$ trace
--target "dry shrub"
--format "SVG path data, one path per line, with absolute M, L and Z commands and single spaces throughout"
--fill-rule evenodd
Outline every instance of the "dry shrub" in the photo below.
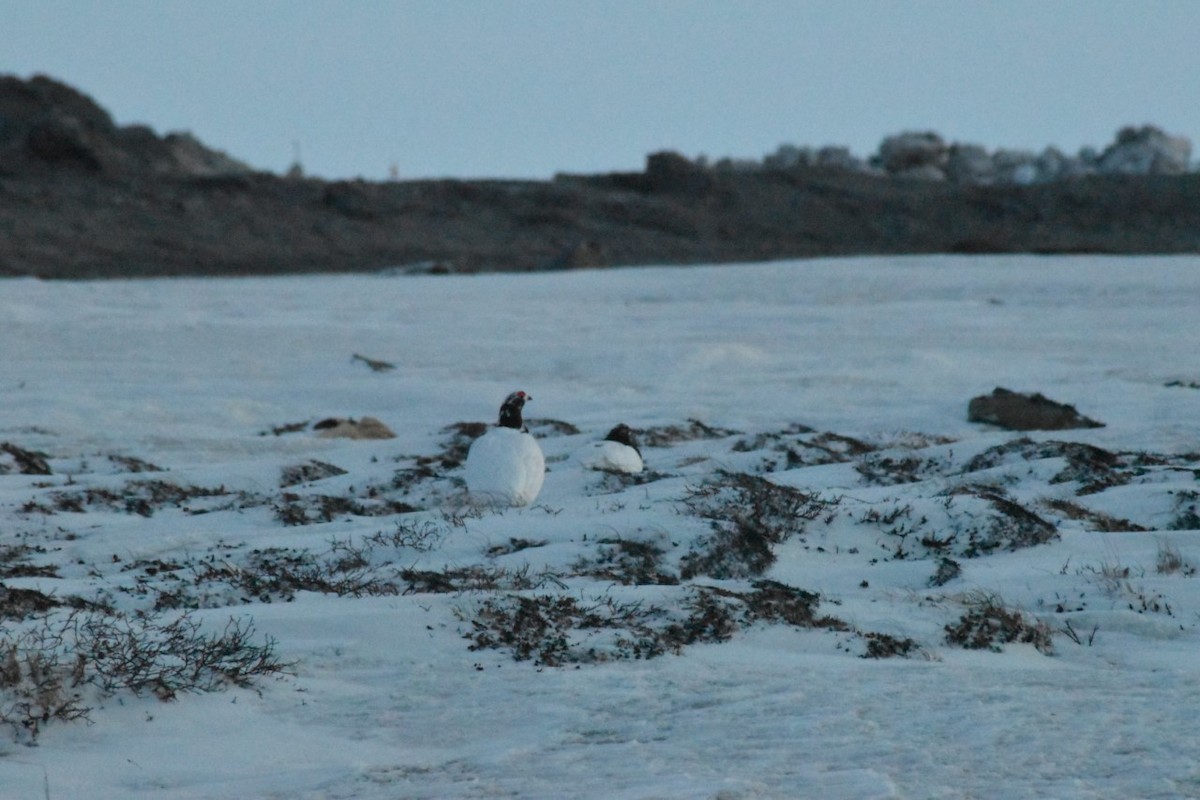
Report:
M 571 566 L 576 574 L 627 585 L 674 585 L 679 583 L 679 577 L 664 569 L 662 562 L 666 552 L 662 548 L 648 542 L 616 538 L 599 540 L 597 556 L 593 559 L 581 559 Z
M 684 442 L 705 439 L 717 439 L 737 435 L 737 431 L 710 426 L 696 419 L 688 419 L 686 424 L 655 427 L 643 429 L 636 431 L 642 444 L 647 447 L 665 447 Z
M 758 576 L 775 562 L 774 547 L 804 530 L 805 523 L 829 513 L 835 504 L 794 488 L 778 485 L 760 477 L 743 473 L 721 472 L 712 482 L 690 490 L 683 501 L 690 514 L 709 520 L 714 532 L 681 561 L 681 575 L 685 580 L 701 574 L 720 579 Z
M 632 659 L 646 659 L 679 652 L 693 644 L 726 642 L 741 630 L 758 623 L 791 625 L 798 628 L 850 631 L 850 626 L 835 618 L 818 614 L 819 595 L 772 581 L 753 581 L 750 591 L 740 592 L 718 587 L 689 587 L 674 609 L 637 602 L 621 603 L 609 596 L 586 602 L 566 595 L 511 595 L 486 599 L 470 612 L 460 610 L 460 617 L 471 624 L 465 636 L 472 641 L 471 649 L 509 649 L 516 661 L 529 660 L 548 666 Z
M 985 649 L 1002 653 L 1004 643 L 1031 643 L 1040 652 L 1049 656 L 1053 652 L 1052 631 L 1044 622 L 1027 620 L 1019 611 L 1006 607 L 997 596 L 985 593 L 979 593 L 965 598 L 966 611 L 957 622 L 945 626 L 946 642 L 968 649 Z
M 230 686 L 248 687 L 260 678 L 285 674 L 290 667 L 276 656 L 274 641 L 269 637 L 256 644 L 253 623 L 231 618 L 220 633 L 207 633 L 196 619 L 186 614 L 165 621 L 158 618 L 132 618 L 109 611 L 73 611 L 61 617 L 45 617 L 17 632 L 0 635 L 0 723 L 10 725 L 15 736 L 33 742 L 48 722 L 88 719 L 87 697 L 102 698 L 127 693 L 169 700 L 182 693 L 217 691 Z

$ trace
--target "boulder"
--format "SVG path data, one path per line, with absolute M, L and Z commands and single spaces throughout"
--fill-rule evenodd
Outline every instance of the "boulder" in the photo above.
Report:
M 910 173 L 914 170 L 925 170 L 926 175 L 930 174 L 925 168 L 933 167 L 941 170 L 945 166 L 948 155 L 948 148 L 941 136 L 934 132 L 906 132 L 885 138 L 880 146 L 877 158 L 881 167 L 890 174 Z
M 954 144 L 949 148 L 946 167 L 946 177 L 955 183 L 974 185 L 990 185 L 996 181 L 996 172 L 992 158 L 984 147 L 971 144 Z
M 853 155 L 849 148 L 838 146 L 823 146 L 816 151 L 815 162 L 817 166 L 856 172 L 870 172 L 870 167 L 864 160 Z
M 223 151 L 207 147 L 189 132 L 168 133 L 162 140 L 171 159 L 171 168 L 166 171 L 190 176 L 211 177 L 245 174 L 253 172 L 253 168 L 241 161 L 230 156 Z
M 26 81 L 12 76 L 0 76 L 0 160 L 45 165 L 58 169 L 72 169 L 104 174 L 140 173 L 205 177 L 251 173 L 253 168 L 223 153 L 206 147 L 190 134 L 177 132 L 161 138 L 145 125 L 117 126 L 110 115 L 90 97 L 54 79 L 38 75 Z
M 663 151 L 647 155 L 645 174 L 645 181 L 649 191 L 686 194 L 704 194 L 711 190 L 715 183 L 711 171 L 678 153 L 670 151 Z
M 1115 142 L 1100 155 L 1098 167 L 1101 173 L 1141 175 L 1176 175 L 1185 173 L 1189 170 L 1191 155 L 1191 141 L 1184 137 L 1171 136 L 1155 126 L 1148 125 L 1139 128 L 1127 127 L 1119 131 Z
M 1058 180 L 1078 173 L 1079 167 L 1073 164 L 1073 160 L 1056 147 L 1048 147 L 1038 156 L 1036 162 L 1037 175 L 1036 182 L 1043 183 Z
M 924 165 L 917 165 L 906 168 L 893 173 L 892 177 L 898 180 L 937 181 L 942 181 L 946 180 L 946 174 L 940 167 L 930 164 Z
M 1056 430 L 1104 427 L 1102 423 L 1080 415 L 1073 406 L 1055 402 L 1038 393 L 1028 394 L 997 387 L 992 394 L 975 397 L 968 404 L 968 421 L 991 424 L 1010 430 L 1024 431 L 1037 430 Z
M 811 166 L 814 162 L 814 153 L 810 147 L 800 147 L 789 144 L 781 144 L 775 152 L 764 157 L 763 166 L 769 169 L 791 169 Z
M 377 418 L 367 416 L 357 420 L 346 418 L 331 418 L 315 423 L 313 427 L 319 438 L 345 438 L 358 440 L 387 439 L 395 438 L 395 433 Z
M 1034 153 L 1027 151 L 1001 149 L 996 151 L 993 156 L 993 164 L 998 183 L 1022 185 L 1029 185 L 1037 182 L 1039 175 L 1038 158 Z
M 828 145 L 815 149 L 808 147 L 799 147 L 784 143 L 772 154 L 765 156 L 762 163 L 763 167 L 770 169 L 791 169 L 817 167 L 863 173 L 870 172 L 871 168 L 864 160 L 854 155 L 848 147 Z

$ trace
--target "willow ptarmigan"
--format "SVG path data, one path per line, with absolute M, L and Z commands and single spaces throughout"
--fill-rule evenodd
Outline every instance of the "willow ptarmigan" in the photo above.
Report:
M 628 426 L 622 423 L 614 427 L 602 441 L 591 443 L 580 450 L 577 457 L 582 466 L 590 469 L 616 473 L 637 474 L 642 472 L 644 463 L 633 432 Z
M 526 430 L 522 417 L 523 405 L 532 398 L 523 391 L 515 391 L 506 398 L 500 409 L 498 424 L 474 441 L 469 449 L 465 467 L 465 478 L 470 494 L 477 499 L 514 506 L 524 506 L 532 504 L 541 490 L 545 473 L 545 461 L 542 451 L 533 436 Z

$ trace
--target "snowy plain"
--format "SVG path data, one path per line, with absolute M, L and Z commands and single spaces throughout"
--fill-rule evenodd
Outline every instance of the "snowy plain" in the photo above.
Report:
M 51 283 L 25 279 L 0 282 L 0 441 L 46 455 L 51 475 L 0 474 L 0 542 L 37 567 L 1 583 L 58 597 L 103 599 L 126 613 L 149 612 L 210 558 L 244 571 L 254 551 L 321 554 L 411 525 L 431 533 L 418 547 L 375 548 L 371 570 L 394 578 L 398 592 L 348 596 L 312 591 L 251 597 L 217 583 L 194 591 L 198 617 L 217 628 L 231 617 L 249 619 L 292 665 L 288 675 L 205 695 L 95 697 L 89 722 L 48 723 L 36 739 L 0 728 L 0 798 L 764 798 L 1200 798 L 1200 533 L 1194 524 L 1200 477 L 1200 257 L 904 257 L 518 275 L 440 276 L 326 276 Z M 820 611 L 846 623 L 836 630 L 760 621 L 653 658 L 630 658 L 607 630 L 574 629 L 569 636 L 608 655 L 551 666 L 501 647 L 472 649 L 473 622 L 490 601 L 555 594 L 598 605 L 609 598 L 678 613 L 696 586 L 746 594 L 749 577 L 682 576 L 681 564 L 714 533 L 714 523 L 688 510 L 695 488 L 736 472 L 822 497 L 830 509 L 776 545 L 764 578 L 820 595 Z M 534 507 L 472 511 L 462 494 L 460 467 L 417 469 L 444 450 L 454 422 L 493 421 L 501 399 L 518 388 L 534 396 L 525 411 L 550 468 Z M 1042 393 L 1106 424 L 1102 428 L 1021 434 L 967 421 L 967 401 L 998 386 Z M 1019 642 L 972 650 L 948 642 L 946 630 L 983 597 L 995 598 L 1054 635 L 1048 653 Z M 648 434 L 645 478 L 634 482 L 584 470 L 572 455 L 621 421 Z M 1035 545 L 958 552 L 944 538 L 1006 521 L 998 494 L 1051 527 Z M 88 489 L 128 495 L 148 478 L 223 491 L 138 512 L 88 499 Z M 668 581 L 627 585 L 595 569 L 622 541 L 652 545 Z M 398 434 L 385 441 L 330 440 L 284 426 L 333 416 L 378 417 Z M 438 589 L 398 577 L 402 570 L 541 577 L 536 586 Z M 913 643 L 896 658 L 864 658 L 868 631 Z M 282 470 L 316 461 L 343 471 L 282 486 Z M 320 497 L 352 498 L 359 506 L 314 519 Z M 374 372 L 352 354 L 389 361 L 396 369 Z M 932 578 L 944 559 L 961 570 L 938 585 Z M 382 514 L 388 500 L 419 510 Z

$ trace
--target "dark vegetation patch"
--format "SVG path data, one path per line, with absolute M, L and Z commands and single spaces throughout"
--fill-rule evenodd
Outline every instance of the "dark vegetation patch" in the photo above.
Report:
M 123 473 L 164 472 L 163 468 L 152 463 L 136 457 L 113 454 L 109 454 L 107 457 L 109 461 L 118 467 Z
M 868 484 L 883 486 L 916 483 L 945 473 L 948 468 L 948 459 L 936 457 L 922 457 L 914 454 L 904 455 L 877 453 L 861 458 L 855 465 L 855 469 Z
M 181 694 L 219 691 L 232 686 L 247 687 L 262 679 L 286 673 L 291 667 L 279 659 L 270 636 L 258 641 L 252 623 L 232 618 L 220 632 L 207 632 L 198 621 L 186 614 L 172 619 L 156 617 L 128 617 L 109 610 L 76 610 L 62 616 L 46 616 L 21 628 L 0 630 L 0 723 L 10 727 L 15 738 L 33 744 L 47 724 L 89 719 L 89 702 L 123 694 L 150 695 L 169 701 Z
M 56 577 L 58 573 L 58 564 L 36 564 L 31 562 L 34 557 L 47 555 L 48 551 L 44 546 L 20 543 L 16 544 L 0 544 L 0 579 L 28 577 Z
M 1177 574 L 1187 577 L 1196 576 L 1198 568 L 1185 558 L 1179 548 L 1169 541 L 1160 541 L 1156 563 L 1156 572 L 1161 575 Z
M 445 427 L 441 431 L 448 436 L 443 442 L 442 451 L 437 457 L 426 459 L 426 463 L 435 463 L 445 470 L 453 469 L 465 463 L 466 457 L 472 443 L 486 432 L 490 426 L 483 422 L 458 422 Z
M 1174 530 L 1200 530 L 1200 492 L 1192 490 L 1178 490 L 1174 492 L 1175 498 L 1175 516 L 1167 529 Z
M 322 494 L 302 495 L 290 492 L 283 492 L 272 505 L 277 520 L 287 526 L 298 526 L 327 523 L 346 516 L 373 517 L 410 513 L 420 509 L 401 501 L 390 499 L 370 499 L 364 500 L 348 496 L 326 495 Z
M 738 435 L 737 431 L 710 426 L 696 419 L 689 419 L 685 424 L 654 427 L 634 430 L 643 447 L 667 447 L 684 442 L 699 440 L 718 439 Z
M 916 641 L 910 638 L 875 632 L 869 632 L 862 635 L 866 642 L 866 651 L 862 658 L 879 659 L 898 657 L 908 658 L 920 649 Z
M 431 520 L 420 523 L 400 523 L 394 530 L 378 532 L 358 540 L 333 540 L 325 551 L 282 547 L 254 549 L 240 554 L 234 549 L 217 549 L 197 558 L 137 560 L 122 564 L 121 572 L 131 577 L 119 591 L 150 600 L 155 610 L 209 608 L 248 603 L 291 602 L 301 591 L 344 597 L 354 597 L 490 591 L 522 591 L 564 586 L 558 573 L 547 570 L 536 572 L 527 564 L 513 569 L 482 564 L 429 570 L 406 566 L 414 553 L 429 552 L 448 532 Z
M 789 441 L 802 436 L 816 433 L 815 429 L 799 423 L 794 423 L 779 431 L 757 433 L 738 440 L 731 448 L 735 452 L 753 452 L 769 448 L 779 450 L 785 448 Z
M 490 558 L 494 558 L 507 555 L 531 548 L 536 548 L 545 546 L 547 542 L 543 540 L 533 540 L 517 537 L 512 537 L 505 543 L 489 546 L 484 553 Z
M 283 468 L 280 481 L 281 488 L 347 474 L 347 471 L 332 464 L 313 459 L 305 463 Z
M 33 616 L 43 614 L 61 605 L 57 599 L 38 590 L 10 587 L 0 583 L 0 620 L 22 620 Z
M 417 552 L 428 552 L 437 548 L 445 538 L 446 530 L 429 519 L 410 518 L 399 519 L 391 530 L 378 532 L 365 538 L 364 545 L 371 547 L 386 547 L 411 550 Z
M 588 601 L 565 595 L 511 595 L 488 598 L 471 611 L 459 612 L 471 628 L 463 635 L 472 642 L 471 649 L 507 649 L 517 661 L 532 660 L 541 665 L 549 666 L 633 659 L 647 659 L 678 652 L 691 645 L 729 641 L 737 632 L 758 623 L 787 625 L 799 628 L 847 631 L 851 628 L 839 619 L 819 614 L 820 596 L 773 581 L 754 581 L 746 592 L 713 587 L 691 586 L 673 611 L 663 606 L 621 602 L 610 596 Z
M 0 442 L 0 453 L 8 455 L 18 473 L 29 475 L 51 475 L 52 471 L 47 460 L 49 456 L 43 452 L 24 449 L 8 442 Z M 4 460 L 0 460 L 0 475 L 12 470 Z
M 531 418 L 526 420 L 526 426 L 530 432 L 539 438 L 546 438 L 554 436 L 576 435 L 581 432 L 579 428 L 571 423 L 555 419 L 539 418 Z
M 349 597 L 399 595 L 404 587 L 393 571 L 380 567 L 367 560 L 366 550 L 346 550 L 332 546 L 329 551 L 317 553 L 302 549 L 282 548 L 254 549 L 242 555 L 212 553 L 203 557 L 169 561 L 156 560 L 132 562 L 123 566 L 123 571 L 132 575 L 134 584 L 123 588 L 128 594 L 152 598 L 154 610 L 211 608 L 248 603 L 290 602 L 301 591 Z
M 841 631 L 850 630 L 847 624 L 833 617 L 818 614 L 821 599 L 819 594 L 797 588 L 772 580 L 756 580 L 751 582 L 752 591 L 742 593 L 713 588 L 709 589 L 713 593 L 739 600 L 745 604 L 747 613 L 746 624 L 757 622 L 781 623 L 796 626 Z
M 189 563 L 187 574 L 178 581 L 176 590 L 159 588 L 155 605 L 158 609 L 183 607 L 190 608 L 224 604 L 232 596 L 244 603 L 257 602 L 291 601 L 300 592 L 313 592 L 344 597 L 383 596 L 399 594 L 403 589 L 395 579 L 369 562 L 361 551 L 351 551 L 335 548 L 320 554 L 286 548 L 253 549 L 238 563 L 212 557 Z
M 1053 651 L 1052 632 L 1044 622 L 1027 620 L 1019 611 L 1005 607 L 995 595 L 979 594 L 966 599 L 966 612 L 955 622 L 945 626 L 946 641 L 950 644 L 969 649 L 985 649 L 1002 653 L 1004 643 L 1030 643 L 1040 652 L 1049 656 Z
M 1052 524 L 1013 500 L 994 490 L 971 487 L 964 487 L 958 491 L 986 500 L 992 506 L 996 513 L 991 522 L 978 529 L 968 530 L 966 556 L 972 557 L 1001 549 L 1016 550 L 1043 544 L 1057 537 L 1057 529 Z
M 759 576 L 775 562 L 774 547 L 803 532 L 806 522 L 833 514 L 838 501 L 828 501 L 794 488 L 778 485 L 758 476 L 721 471 L 708 483 L 690 489 L 683 501 L 688 513 L 709 521 L 713 531 L 681 560 L 681 577 L 687 580 L 701 574 L 720 579 Z
M 962 571 L 960 563 L 947 557 L 942 557 L 938 559 L 936 571 L 930 578 L 928 583 L 930 587 L 941 587 L 960 577 Z
M 594 558 L 582 558 L 571 566 L 576 574 L 626 585 L 674 585 L 679 583 L 679 577 L 664 567 L 663 560 L 666 552 L 663 548 L 648 542 L 618 538 L 598 539 L 597 554 Z
M 877 448 L 873 445 L 856 438 L 831 432 L 822 432 L 805 441 L 806 446 L 828 454 L 836 460 L 849 460 L 875 451 Z
M 129 482 L 119 489 L 95 488 L 51 492 L 47 497 L 49 504 L 31 501 L 21 508 L 27 513 L 51 514 L 56 512 L 81 513 L 96 509 L 121 512 L 149 517 L 165 507 L 177 508 L 189 513 L 207 513 L 213 509 L 204 507 L 193 508 L 186 505 L 194 501 L 215 498 L 229 498 L 228 508 L 244 508 L 261 504 L 261 499 L 244 492 L 232 492 L 223 486 L 213 487 L 185 486 L 161 480 L 140 480 Z
M 876 450 L 875 446 L 856 438 L 830 432 L 817 432 L 807 426 L 796 423 L 781 431 L 757 434 L 740 439 L 730 448 L 735 452 L 744 453 L 766 451 L 769 455 L 764 458 L 762 471 L 767 472 L 833 463 L 841 463 L 853 460 Z
M 423 570 L 411 568 L 399 570 L 399 576 L 406 584 L 402 594 L 460 594 L 469 592 L 520 591 L 538 590 L 550 586 L 564 588 L 562 576 L 551 570 L 533 571 L 528 564 L 515 569 L 490 566 L 449 567 L 441 570 Z
M 1051 498 L 1042 501 L 1043 505 L 1061 514 L 1070 519 L 1083 522 L 1088 525 L 1090 530 L 1102 532 L 1133 531 L 1146 531 L 1146 528 L 1127 519 L 1113 516 L 1089 509 L 1079 504 L 1068 500 Z
M 919 513 L 911 503 L 872 507 L 860 513 L 857 522 L 881 529 L 894 559 L 963 557 L 974 558 L 1000 550 L 1013 550 L 1039 545 L 1058 537 L 1055 526 L 1010 498 L 994 487 L 966 485 L 958 487 L 944 494 L 939 502 L 926 508 L 926 513 Z
M 1171 463 L 1163 457 L 1143 452 L 1114 452 L 1084 443 L 1061 441 L 1047 441 L 1039 442 L 1023 437 L 988 449 L 975 457 L 965 466 L 963 472 L 968 473 L 994 468 L 1015 461 L 1032 461 L 1058 458 L 1066 461 L 1066 466 L 1049 481 L 1053 483 L 1078 483 L 1077 495 L 1096 493 L 1115 486 L 1123 485 L 1146 473 L 1148 468 Z
M 602 661 L 614 657 L 578 640 L 577 632 L 616 630 L 622 632 L 617 644 L 617 657 L 639 657 L 638 646 L 628 638 L 640 640 L 653 638 L 652 618 L 664 615 L 665 610 L 655 607 L 644 607 L 639 603 L 622 604 L 610 597 L 586 603 L 569 596 L 547 595 L 530 596 L 510 595 L 486 599 L 469 615 L 470 632 L 466 634 L 472 651 L 484 649 L 507 649 L 516 661 L 535 660 L 539 665 L 556 666 L 571 663 Z

